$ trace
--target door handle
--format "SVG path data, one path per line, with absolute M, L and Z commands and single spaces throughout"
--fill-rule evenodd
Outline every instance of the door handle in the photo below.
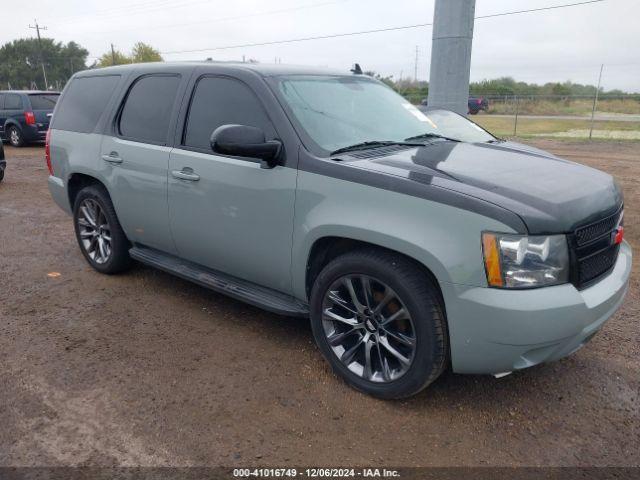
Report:
M 118 153 L 114 151 L 107 155 L 102 155 L 102 159 L 110 163 L 114 163 L 118 164 L 123 162 L 122 158 L 118 156 Z
M 196 181 L 200 180 L 200 176 L 194 173 L 191 168 L 185 167 L 182 171 L 174 170 L 171 173 L 173 177 L 178 179 L 190 181 Z

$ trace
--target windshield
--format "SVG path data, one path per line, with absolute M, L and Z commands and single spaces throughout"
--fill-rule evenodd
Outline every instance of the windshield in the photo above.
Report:
M 53 110 L 59 97 L 59 94 L 30 94 L 29 97 L 31 104 L 33 110 Z
M 495 140 L 493 136 L 462 116 L 443 110 L 421 111 L 385 85 L 368 77 L 358 76 L 290 76 L 277 78 L 277 90 L 305 135 L 325 153 L 364 142 L 383 141 L 394 141 L 401 142 L 413 137 L 425 137 L 423 141 L 429 141 L 429 133 L 466 142 L 485 142 Z

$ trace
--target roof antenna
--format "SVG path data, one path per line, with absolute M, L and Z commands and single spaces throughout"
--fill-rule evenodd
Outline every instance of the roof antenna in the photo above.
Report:
M 355 63 L 350 71 L 354 74 L 360 75 L 364 73 L 363 72 L 359 64 L 357 63 Z

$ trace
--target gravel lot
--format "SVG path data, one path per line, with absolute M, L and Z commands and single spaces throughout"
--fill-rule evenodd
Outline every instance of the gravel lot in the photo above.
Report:
M 446 374 L 416 398 L 400 402 L 381 402 L 353 391 L 333 375 L 315 348 L 308 323 L 267 313 L 141 265 L 124 275 L 103 276 L 88 268 L 75 243 L 71 220 L 54 205 L 47 190 L 43 147 L 7 149 L 8 170 L 0 193 L 0 465 L 119 465 L 332 466 L 365 465 L 413 466 L 490 465 L 619 466 L 640 465 L 640 349 L 638 267 L 634 268 L 631 290 L 623 307 L 588 346 L 565 360 L 515 373 L 505 378 Z M 637 250 L 640 238 L 639 142 L 572 143 L 538 139 L 533 144 L 616 175 L 626 194 L 626 237 Z

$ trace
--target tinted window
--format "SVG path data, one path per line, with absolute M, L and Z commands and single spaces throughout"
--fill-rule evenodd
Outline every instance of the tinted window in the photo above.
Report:
M 184 140 L 184 145 L 210 151 L 210 136 L 217 127 L 227 124 L 235 124 L 259 127 L 264 131 L 267 139 L 275 138 L 275 132 L 260 102 L 254 93 L 244 84 L 236 80 L 225 78 L 203 78 L 198 82 L 191 103 Z
M 156 75 L 142 77 L 132 87 L 127 98 L 120 117 L 119 130 L 122 136 L 144 142 L 165 144 L 171 115 L 180 80 L 179 76 Z
M 29 99 L 33 110 L 53 110 L 57 102 L 59 95 L 54 95 L 46 94 L 48 95 L 41 94 L 36 95 L 29 95 Z
M 51 128 L 86 133 L 92 132 L 95 128 L 100 117 L 113 94 L 120 77 L 112 75 L 110 76 L 82 77 L 73 80 L 60 100 L 60 104 L 56 110 Z
M 5 109 L 10 110 L 17 109 L 21 110 L 23 109 L 22 100 L 20 96 L 15 94 L 7 94 L 5 98 Z

